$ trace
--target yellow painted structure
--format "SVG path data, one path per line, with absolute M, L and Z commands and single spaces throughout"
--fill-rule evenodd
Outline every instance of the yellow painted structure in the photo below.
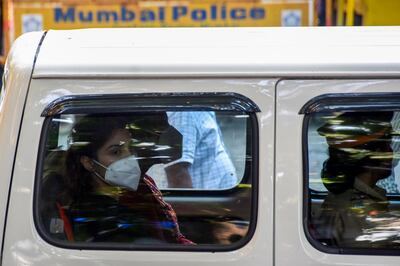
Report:
M 364 0 L 363 25 L 368 26 L 379 26 L 400 25 L 400 0 Z
M 349 26 L 353 26 L 354 18 L 355 14 L 362 16 L 362 26 L 389 26 L 400 25 L 400 1 L 398 0 L 336 0 L 336 25 L 340 26 L 344 25 Z M 329 3 L 333 2 L 333 0 L 325 0 Z M 346 14 L 346 21 L 344 24 L 344 17 Z

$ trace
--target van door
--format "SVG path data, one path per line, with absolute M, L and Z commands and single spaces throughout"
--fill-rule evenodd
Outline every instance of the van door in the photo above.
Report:
M 397 163 L 398 151 L 398 119 L 400 107 L 399 80 L 369 79 L 326 79 L 322 80 L 281 80 L 277 86 L 276 162 L 275 249 L 276 265 L 400 265 L 399 251 L 399 183 Z
M 16 158 L 3 253 L 3 265 L 175 265 L 203 265 L 207 263 L 214 265 L 273 265 L 272 246 L 273 241 L 272 220 L 273 201 L 274 93 L 276 80 L 252 79 L 171 79 L 72 79 L 37 79 L 32 80 L 23 120 Z M 199 123 L 203 126 L 215 127 L 215 120 L 220 127 L 211 134 L 221 134 L 226 150 L 235 165 L 237 180 L 234 184 L 207 187 L 187 188 L 171 187 L 165 180 L 167 165 L 179 158 L 185 133 L 181 125 Z M 99 179 L 109 181 L 111 165 L 105 158 L 122 155 L 120 149 L 138 164 L 143 175 L 136 187 L 128 190 L 114 180 L 102 186 L 97 186 Z M 184 117 L 180 127 L 170 121 L 177 116 Z M 177 216 L 180 235 L 169 205 L 173 208 Z M 164 202 L 155 188 L 152 180 L 160 187 Z M 197 148 L 209 148 L 216 144 L 212 142 Z M 196 244 L 188 244 L 182 235 Z M 194 128 L 183 126 L 188 132 Z M 95 147 L 95 152 L 86 152 Z M 117 131 L 107 132 L 113 127 Z

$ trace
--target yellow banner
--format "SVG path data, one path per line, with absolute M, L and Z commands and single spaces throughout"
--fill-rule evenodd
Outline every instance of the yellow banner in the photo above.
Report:
M 150 2 L 151 6 L 142 1 L 137 4 L 121 5 L 83 5 L 41 4 L 14 4 L 14 38 L 25 32 L 48 29 L 65 29 L 113 27 L 223 27 L 248 26 L 302 26 L 309 25 L 309 1 L 300 1 L 293 3 L 259 3 L 239 2 L 223 3 L 219 2 L 202 4 L 183 2 L 169 2 Z

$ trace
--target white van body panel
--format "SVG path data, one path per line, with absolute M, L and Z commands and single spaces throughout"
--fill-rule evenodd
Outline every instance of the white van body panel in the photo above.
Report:
M 400 27 L 348 28 L 324 28 L 147 29 L 101 29 L 62 31 L 49 31 L 39 46 L 43 33 L 33 33 L 23 36 L 16 42 L 8 60 L 9 75 L 6 86 L 6 97 L 0 110 L 0 146 L 2 150 L 0 164 L 2 175 L 0 186 L 0 233 L 4 240 L 2 244 L 2 265 L 133 265 L 194 266 L 207 264 L 232 266 L 247 265 L 279 266 L 288 265 L 400 265 L 400 256 L 338 255 L 324 253 L 313 247 L 306 238 L 303 227 L 302 115 L 297 114 L 306 102 L 315 97 L 327 93 L 399 92 L 400 80 Z M 259 175 L 258 210 L 256 231 L 249 243 L 238 250 L 226 252 L 131 251 L 80 250 L 56 247 L 43 240 L 36 229 L 33 210 L 34 188 L 40 138 L 44 119 L 41 114 L 45 107 L 54 100 L 63 96 L 78 95 L 131 93 L 151 93 L 156 92 L 233 92 L 246 96 L 257 104 L 261 110 L 257 115 L 258 121 Z M 35 63 L 35 55 L 40 45 L 40 51 Z M 10 179 L 12 183 L 9 197 Z
M 288 28 L 180 28 L 152 29 L 100 29 L 61 31 L 49 31 L 43 44 L 34 73 L 34 78 L 51 77 L 181 77 L 189 76 L 254 77 L 313 76 L 317 75 L 330 76 L 361 76 L 376 75 L 395 76 L 400 74 L 400 53 L 398 52 L 400 44 L 400 27 L 376 27 L 366 28 L 362 27 L 300 28 Z
M 16 150 L 18 138 L 25 101 L 30 81 L 35 55 L 41 38 L 44 33 L 32 33 L 23 36 L 17 39 L 11 51 L 5 67 L 6 78 L 4 86 L 4 96 L 3 100 L 0 104 L 0 145 L 1 149 L 0 162 L 1 175 L 0 186 L 0 236 L 3 236 L 4 223 L 6 215 L 8 196 L 10 186 L 10 182 L 13 170 L 14 157 Z M 1 245 L 3 238 L 0 238 Z
M 277 125 L 276 144 L 279 148 L 276 152 L 276 210 L 275 217 L 277 222 L 275 227 L 276 235 L 275 245 L 276 255 L 276 265 L 307 265 L 311 266 L 322 265 L 400 265 L 400 256 L 374 256 L 372 250 L 370 255 L 349 255 L 327 254 L 318 250 L 310 244 L 305 235 L 303 225 L 303 163 L 302 159 L 303 137 L 303 119 L 299 112 L 305 103 L 317 96 L 330 93 L 336 93 L 399 92 L 400 80 L 371 79 L 355 80 L 334 80 L 281 80 L 277 85 Z
M 27 101 L 30 107 L 30 112 L 25 112 L 15 165 L 22 166 L 15 168 L 8 215 L 3 255 L 3 265 L 32 265 L 50 266 L 57 265 L 156 265 L 160 264 L 173 266 L 200 265 L 204 264 L 233 266 L 248 265 L 273 265 L 272 244 L 273 212 L 273 143 L 269 140 L 273 139 L 274 118 L 273 102 L 275 97 L 274 92 L 277 80 L 259 79 L 198 79 L 176 80 L 167 79 L 149 80 L 75 80 L 71 79 L 55 80 L 38 79 L 32 81 Z M 264 111 L 258 115 L 259 134 L 268 137 L 260 139 L 260 156 L 271 159 L 260 164 L 259 172 L 261 177 L 259 183 L 260 190 L 266 193 L 259 194 L 258 223 L 255 234 L 251 241 L 241 249 L 229 252 L 181 252 L 165 251 L 161 252 L 143 251 L 122 251 L 76 250 L 60 248 L 50 245 L 41 238 L 35 227 L 33 217 L 33 197 L 34 179 L 37 162 L 39 142 L 44 119 L 41 114 L 45 107 L 55 99 L 67 95 L 172 92 L 235 92 L 246 96 L 253 100 Z

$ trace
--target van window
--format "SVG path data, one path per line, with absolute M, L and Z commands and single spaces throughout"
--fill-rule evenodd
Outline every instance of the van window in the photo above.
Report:
M 252 218 L 254 205 L 253 200 L 254 180 L 252 176 L 253 158 L 252 139 L 253 131 L 251 115 L 241 111 L 153 111 L 110 114 L 97 112 L 93 114 L 64 114 L 48 117 L 45 124 L 43 140 L 42 155 L 37 194 L 37 225 L 43 237 L 54 244 L 68 247 L 117 249 L 138 248 L 152 249 L 178 247 L 198 249 L 204 246 L 214 249 L 237 246 L 247 240 L 254 222 Z
M 399 152 L 399 132 L 400 128 L 398 112 L 386 111 L 349 111 L 347 112 L 325 112 L 309 114 L 306 118 L 307 150 L 306 210 L 307 220 L 306 229 L 311 241 L 324 251 L 335 253 L 359 253 L 366 249 L 365 254 L 370 254 L 370 250 L 381 251 L 398 250 L 400 246 L 400 229 L 398 225 L 400 216 L 400 199 L 399 186 L 400 174 L 398 166 Z

